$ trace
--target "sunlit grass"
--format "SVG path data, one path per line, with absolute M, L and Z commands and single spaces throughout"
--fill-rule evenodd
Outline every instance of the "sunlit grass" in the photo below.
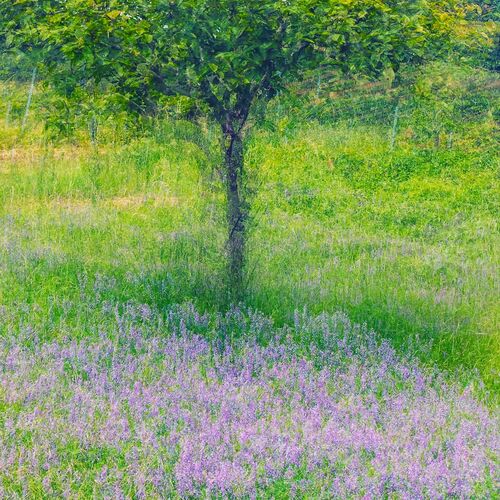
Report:
M 388 151 L 387 131 L 373 126 L 321 125 L 311 123 L 287 132 L 255 132 L 246 152 L 252 213 L 249 226 L 248 303 L 272 315 L 279 322 L 290 322 L 295 308 L 314 312 L 344 310 L 356 321 L 364 322 L 402 347 L 415 337 L 434 343 L 432 354 L 423 358 L 449 368 L 477 368 L 492 386 L 499 370 L 498 247 L 498 185 L 494 150 L 464 146 L 436 151 L 411 147 L 404 141 L 392 152 Z M 61 319 L 65 301 L 77 298 L 83 281 L 92 287 L 97 276 L 111 284 L 105 293 L 122 302 L 132 299 L 161 307 L 191 299 L 203 308 L 215 309 L 227 306 L 224 290 L 224 221 L 223 194 L 208 150 L 195 126 L 167 124 L 147 138 L 97 148 L 69 145 L 52 148 L 26 145 L 15 152 L 4 148 L 0 172 L 2 235 L 0 301 L 6 309 L 19 312 L 16 323 L 27 322 L 49 335 L 85 335 L 96 319 L 77 314 Z

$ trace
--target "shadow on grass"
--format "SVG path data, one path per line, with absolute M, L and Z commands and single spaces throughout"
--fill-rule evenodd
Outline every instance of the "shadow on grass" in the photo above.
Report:
M 191 301 L 199 311 L 225 311 L 229 306 L 224 285 L 223 265 L 216 266 L 209 257 L 204 261 L 194 258 L 167 260 L 158 265 L 138 271 L 107 265 L 89 264 L 73 256 L 62 262 L 47 254 L 34 259 L 24 259 L 22 265 L 9 266 L 2 274 L 0 285 L 3 307 L 0 331 L 13 331 L 29 337 L 31 331 L 46 339 L 57 337 L 79 338 L 105 333 L 107 329 L 116 326 L 115 310 L 129 303 L 145 304 L 161 314 L 174 304 Z M 294 310 L 306 309 L 311 314 L 341 310 L 347 313 L 352 321 L 365 324 L 390 341 L 398 348 L 406 351 L 410 350 L 425 363 L 434 364 L 447 369 L 479 369 L 488 387 L 495 391 L 499 390 L 497 378 L 493 372 L 496 343 L 494 337 L 473 335 L 464 318 L 457 318 L 457 312 L 433 311 L 432 305 L 420 310 L 410 302 L 395 306 L 388 303 L 383 294 L 375 295 L 366 290 L 360 301 L 353 303 L 348 298 L 333 295 L 328 301 L 314 302 L 316 294 L 313 289 L 307 298 L 289 287 L 277 289 L 274 283 L 264 284 L 259 288 L 250 288 L 246 304 L 270 316 L 278 326 L 293 322 Z M 451 333 L 442 328 L 443 324 L 457 325 L 461 319 L 464 326 Z M 429 319 L 434 314 L 441 319 L 433 324 Z M 175 255 L 175 249 L 170 249 L 169 255 Z

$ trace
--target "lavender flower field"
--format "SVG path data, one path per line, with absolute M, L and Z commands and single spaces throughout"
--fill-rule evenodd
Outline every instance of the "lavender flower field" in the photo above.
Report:
M 191 304 L 173 307 L 163 315 L 144 305 L 103 303 L 101 312 L 114 318 L 114 326 L 92 339 L 43 341 L 29 334 L 0 339 L 0 497 L 5 498 L 291 498 L 494 498 L 499 484 L 500 415 L 475 399 L 472 388 L 450 382 L 442 373 L 422 366 L 409 355 L 402 357 L 365 327 L 351 323 L 342 313 L 313 317 L 296 314 L 293 326 L 276 328 L 268 318 L 249 310 L 233 309 L 226 314 L 199 314 Z M 297 337 L 310 342 L 296 343 Z

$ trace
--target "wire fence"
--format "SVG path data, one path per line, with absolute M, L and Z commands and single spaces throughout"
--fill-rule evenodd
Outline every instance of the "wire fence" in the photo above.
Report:
M 484 129 L 494 139 L 499 130 L 500 114 L 500 80 L 494 76 L 477 81 L 471 80 L 448 86 L 449 82 L 444 81 L 427 89 L 418 89 L 415 84 L 389 88 L 380 83 L 368 84 L 341 91 L 337 90 L 326 82 L 301 89 L 270 106 L 266 126 L 273 130 L 274 124 L 288 119 L 288 127 L 291 131 L 297 126 L 314 121 L 325 124 L 342 124 L 353 127 L 362 126 L 370 126 L 386 130 L 389 146 L 392 150 L 402 141 L 412 141 L 429 143 L 438 148 L 443 147 L 452 148 L 460 138 L 474 130 L 478 133 Z
M 436 147 L 453 147 L 458 139 L 473 128 L 478 130 L 483 126 L 493 135 L 498 134 L 500 118 L 500 76 L 493 74 L 481 75 L 469 74 L 438 73 L 423 79 L 424 84 L 414 83 L 395 87 L 383 81 L 346 87 L 345 83 L 321 73 L 315 78 L 307 80 L 276 99 L 266 109 L 266 113 L 256 119 L 257 126 L 277 130 L 276 123 L 286 122 L 285 133 L 313 120 L 325 124 L 343 123 L 352 126 L 373 126 L 386 130 L 389 147 L 393 149 L 403 140 L 431 143 Z M 17 128 L 22 132 L 37 124 L 56 124 L 60 130 L 72 133 L 77 130 L 95 145 L 104 126 L 112 123 L 116 130 L 115 137 L 124 137 L 119 128 L 130 128 L 128 117 L 120 121 L 115 114 L 111 122 L 86 103 L 75 106 L 58 98 L 58 107 L 54 106 L 56 96 L 35 86 L 37 72 L 33 71 L 31 83 L 23 85 L 8 80 L 0 81 L 0 127 L 7 128 Z

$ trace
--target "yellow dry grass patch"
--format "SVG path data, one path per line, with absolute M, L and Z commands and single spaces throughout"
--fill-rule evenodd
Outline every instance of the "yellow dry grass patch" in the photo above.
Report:
M 89 154 L 88 148 L 68 145 L 54 148 L 47 149 L 42 147 L 28 147 L 16 148 L 0 149 L 0 162 L 17 162 L 15 163 L 37 162 L 43 159 L 68 160 L 71 159 L 80 158 Z
M 160 193 L 156 193 L 154 194 L 150 194 L 123 196 L 110 198 L 103 201 L 103 204 L 121 209 L 134 208 L 140 207 L 146 205 L 157 207 L 177 206 L 180 201 L 178 197 Z
M 76 214 L 85 213 L 95 208 L 104 207 L 102 208 L 123 210 L 140 208 L 144 206 L 163 207 L 171 207 L 179 205 L 180 199 L 175 196 L 164 194 L 153 194 L 151 195 L 140 195 L 118 196 L 95 201 L 90 199 L 80 198 L 25 198 L 21 200 L 14 200 L 8 204 L 10 209 L 16 209 L 26 211 L 35 211 L 42 209 L 52 211 L 59 211 Z

